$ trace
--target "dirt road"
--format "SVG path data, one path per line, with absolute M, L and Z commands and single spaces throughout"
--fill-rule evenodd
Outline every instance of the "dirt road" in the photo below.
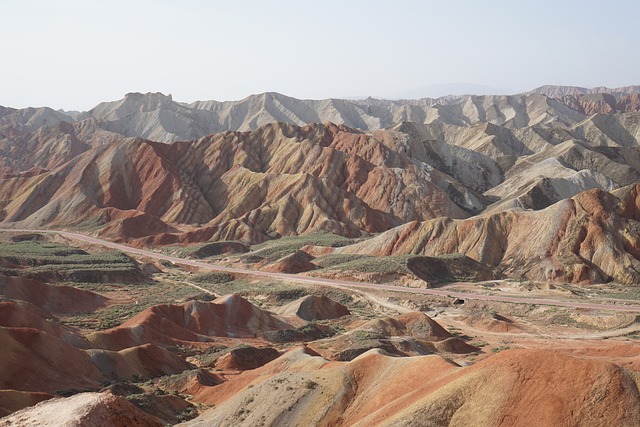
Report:
M 373 290 L 373 289 L 416 294 L 423 294 L 470 300 L 544 305 L 574 308 L 640 313 L 640 305 L 605 304 L 584 302 L 579 302 L 539 298 L 516 297 L 487 295 L 464 292 L 459 292 L 437 289 L 411 288 L 391 285 L 348 281 L 288 274 L 259 271 L 225 267 L 201 261 L 189 260 L 158 253 L 143 249 L 135 248 L 78 233 L 65 231 L 28 229 L 0 229 L 5 231 L 58 234 L 67 238 L 114 249 L 124 252 L 170 262 L 174 264 L 195 267 L 207 270 L 249 275 L 253 276 L 292 282 L 299 284 L 319 284 L 339 288 L 351 288 Z

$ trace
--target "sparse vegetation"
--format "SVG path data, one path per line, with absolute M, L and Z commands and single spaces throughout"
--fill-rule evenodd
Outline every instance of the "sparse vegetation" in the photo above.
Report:
M 315 323 L 310 323 L 296 329 L 288 329 L 262 332 L 261 337 L 269 341 L 283 344 L 288 343 L 304 341 L 312 341 L 329 337 L 335 334 L 335 329 Z
M 195 258 L 205 258 L 222 255 L 223 249 L 228 249 L 235 253 L 241 253 L 250 250 L 246 244 L 236 241 L 217 241 L 193 245 L 185 246 L 168 246 L 163 248 L 162 251 L 179 257 L 186 258 L 190 257 Z
M 249 281 L 241 279 L 237 279 L 227 282 L 216 283 L 208 282 L 200 285 L 220 295 L 223 295 L 232 293 L 236 293 L 246 298 L 251 299 L 258 295 L 274 295 L 279 304 L 287 300 L 286 295 L 295 296 L 302 289 L 294 285 L 290 285 L 286 283 L 265 281 Z M 185 277 L 184 281 L 191 281 L 191 277 Z M 308 295 L 308 291 L 304 295 Z M 299 297 L 291 299 L 297 299 Z
M 370 256 L 358 254 L 338 254 L 330 254 L 319 257 L 313 262 L 321 268 L 329 268 L 346 263 L 359 260 L 365 258 L 373 258 Z
M 355 330 L 351 335 L 351 340 L 355 345 L 362 346 L 373 346 L 377 345 L 382 337 L 378 334 L 374 332 L 370 331 L 362 330 Z
M 474 342 L 471 342 L 470 345 L 478 348 L 482 348 L 488 345 L 488 343 L 483 341 L 478 341 Z
M 103 330 L 117 326 L 143 310 L 153 305 L 174 302 L 199 295 L 198 290 L 186 285 L 179 286 L 174 284 L 159 282 L 151 283 L 118 283 L 110 284 L 74 283 L 74 287 L 107 294 L 114 292 L 126 294 L 133 301 L 120 304 L 114 304 L 94 312 L 80 313 L 70 316 L 60 318 L 61 322 L 84 329 L 93 330 Z
M 221 346 L 217 346 L 209 348 L 193 356 L 200 366 L 211 366 L 215 363 L 217 359 L 226 354 L 232 351 L 237 349 L 249 347 L 248 345 L 244 344 L 232 346 L 231 347 Z
M 130 277 L 134 280 L 141 280 L 141 274 L 135 261 L 123 253 L 114 251 L 90 253 L 78 248 L 51 242 L 31 241 L 22 241 L 15 243 L 0 243 L 0 257 L 4 258 L 11 263 L 23 267 L 19 269 L 3 269 L 5 273 L 13 275 L 20 275 L 33 278 L 55 276 L 72 281 L 103 281 L 104 276 L 111 277 L 115 275 L 121 279 Z
M 195 418 L 198 416 L 198 412 L 197 407 L 193 406 L 188 408 L 176 415 L 176 420 L 179 422 L 185 422 Z
M 279 289 L 268 292 L 274 298 L 276 303 L 281 305 L 296 300 L 310 294 L 309 293 L 309 290 L 301 288 L 292 288 L 288 289 Z
M 599 296 L 605 298 L 611 298 L 629 300 L 640 300 L 640 287 L 625 287 L 625 288 L 601 292 Z
M 320 257 L 316 260 L 317 264 L 324 267 L 328 270 L 349 271 L 368 273 L 397 273 L 409 275 L 413 275 L 407 266 L 407 261 L 415 256 L 411 255 L 406 255 L 379 257 L 345 254 L 332 254 Z
M 548 320 L 550 324 L 571 326 L 578 328 L 591 330 L 598 329 L 594 325 L 587 323 L 581 322 L 575 319 L 568 313 L 558 313 L 551 316 Z
M 160 260 L 160 264 L 165 267 L 168 268 L 173 268 L 174 266 L 174 264 L 170 261 L 166 260 L 162 259 L 164 260 Z
M 234 280 L 234 276 L 230 274 L 226 273 L 218 272 L 209 272 L 207 273 L 201 274 L 191 277 L 190 281 L 197 283 L 212 284 L 221 284 L 230 282 Z
M 434 257 L 426 256 L 415 256 L 407 261 L 407 269 L 411 271 L 414 275 L 431 284 L 442 284 L 450 282 L 474 282 L 482 280 L 487 280 L 499 277 L 493 270 L 464 255 L 457 253 L 445 254 Z
M 79 248 L 50 242 L 28 241 L 22 241 L 15 243 L 0 243 L 0 256 L 4 257 L 13 263 L 22 265 L 35 266 L 54 264 L 64 265 L 69 264 L 88 265 L 97 264 L 111 264 L 132 263 L 131 259 L 123 253 L 113 251 L 90 254 Z
M 316 233 L 310 235 L 290 237 L 285 237 L 275 240 L 268 241 L 256 246 L 252 247 L 252 253 L 245 258 L 245 260 L 250 256 L 258 256 L 270 262 L 274 261 L 292 253 L 307 245 L 322 246 L 339 247 L 348 245 L 353 243 L 358 240 L 348 238 L 330 233 Z

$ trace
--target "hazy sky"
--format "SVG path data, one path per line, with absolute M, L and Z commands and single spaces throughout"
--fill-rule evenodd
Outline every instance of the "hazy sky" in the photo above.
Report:
M 271 90 L 300 98 L 422 95 L 425 87 L 464 82 L 491 87 L 501 91 L 525 91 L 544 84 L 623 86 L 640 83 L 640 2 L 633 0 L 598 1 L 580 0 L 474 0 L 460 1 L 358 0 L 214 1 L 184 0 L 0 0 L 0 105 L 18 107 L 46 105 L 56 108 L 87 110 L 100 101 L 119 99 L 128 91 L 172 93 L 175 100 L 188 102 L 200 99 L 232 100 Z

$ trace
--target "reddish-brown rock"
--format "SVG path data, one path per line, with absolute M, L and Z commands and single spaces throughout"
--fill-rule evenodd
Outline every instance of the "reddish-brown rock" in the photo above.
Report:
M 522 276 L 536 280 L 580 282 L 601 282 L 613 279 L 621 283 L 634 284 L 640 283 L 640 262 L 637 257 L 640 246 L 639 234 L 633 231 L 639 227 L 637 220 L 640 210 L 637 200 L 638 184 L 617 193 L 620 198 L 600 190 L 588 191 L 539 211 L 514 210 L 482 215 L 466 220 L 437 219 L 421 223 L 412 222 L 391 230 L 366 242 L 337 249 L 343 253 L 355 253 L 372 255 L 421 254 L 432 256 L 461 253 L 488 267 L 495 267 L 510 276 Z
M 91 334 L 87 337 L 96 347 L 109 350 L 119 350 L 148 343 L 171 344 L 182 342 L 197 342 L 208 341 L 213 337 L 253 337 L 260 332 L 290 328 L 292 327 L 269 312 L 260 309 L 236 294 L 232 294 L 219 298 L 212 302 L 190 301 L 181 305 L 167 304 L 156 305 L 145 310 L 133 317 L 117 328 Z

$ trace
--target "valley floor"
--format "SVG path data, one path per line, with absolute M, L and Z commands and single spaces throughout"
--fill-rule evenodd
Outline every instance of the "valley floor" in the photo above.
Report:
M 469 425 L 474 419 L 485 425 L 547 425 L 566 418 L 585 426 L 585 399 L 595 399 L 590 411 L 613 425 L 637 425 L 640 370 L 640 306 L 635 288 L 613 284 L 584 286 L 503 279 L 429 284 L 402 271 L 380 276 L 365 272 L 317 270 L 295 274 L 264 270 L 241 262 L 247 255 L 219 255 L 199 259 L 167 249 L 133 248 L 76 233 L 41 230 L 13 230 L 0 233 L 2 272 L 0 279 L 0 327 L 6 344 L 0 359 L 7 368 L 0 378 L 0 426 L 34 425 L 61 410 L 56 396 L 67 396 L 69 418 L 97 420 L 107 407 L 117 408 L 118 419 L 109 419 L 111 425 L 157 425 L 185 422 L 189 425 L 423 425 L 429 419 L 433 425 Z M 124 259 L 111 254 L 113 250 L 126 252 L 133 260 L 139 278 L 129 283 L 120 280 L 120 269 L 131 268 Z M 73 251 L 75 265 L 58 264 L 55 252 Z M 553 414 L 543 413 L 552 396 L 556 398 Z M 532 399 L 532 408 L 524 404 L 524 397 Z

